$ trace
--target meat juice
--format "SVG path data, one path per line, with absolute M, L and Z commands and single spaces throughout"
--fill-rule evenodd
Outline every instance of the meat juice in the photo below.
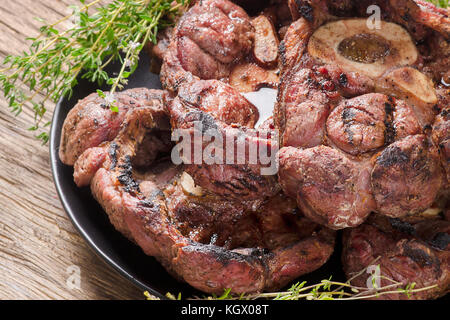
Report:
M 261 88 L 260 90 L 253 92 L 243 93 L 244 97 L 257 107 L 260 116 L 258 121 L 254 127 L 257 128 L 265 121 L 272 116 L 277 97 L 278 90 L 270 88 Z

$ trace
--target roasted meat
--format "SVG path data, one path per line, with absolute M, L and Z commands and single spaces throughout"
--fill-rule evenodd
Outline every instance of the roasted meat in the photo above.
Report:
M 373 193 L 377 203 L 377 211 L 385 215 L 393 217 L 402 217 L 419 213 L 430 207 L 434 202 L 441 189 L 443 180 L 442 169 L 440 165 L 439 156 L 436 147 L 431 144 L 425 135 L 417 135 L 413 136 L 409 136 L 388 146 L 376 157 L 371 179 Z
M 441 220 L 428 221 L 415 224 L 411 224 L 395 219 L 389 219 L 385 217 L 375 216 L 370 218 L 368 222 L 357 228 L 349 229 L 344 232 L 344 249 L 342 257 L 345 272 L 354 286 L 365 287 L 374 280 L 382 287 L 393 284 L 388 279 L 396 281 L 402 284 L 398 289 L 404 288 L 411 283 L 415 283 L 415 289 L 435 286 L 437 287 L 416 293 L 412 293 L 410 297 L 400 292 L 387 294 L 378 297 L 378 299 L 432 299 L 445 295 L 450 289 L 450 222 Z M 371 272 L 362 273 L 360 272 L 371 265 L 375 266 L 379 265 L 381 278 L 369 278 Z
M 182 135 L 188 136 L 191 141 L 184 144 L 187 149 L 195 151 L 198 145 L 197 153 L 183 154 L 183 143 L 179 146 L 182 160 L 186 165 L 186 171 L 192 175 L 196 184 L 218 195 L 239 199 L 252 200 L 261 199 L 275 195 L 279 190 L 276 177 L 276 170 L 268 174 L 264 174 L 264 168 L 274 164 L 277 150 L 277 140 L 271 136 L 271 131 L 256 131 L 251 129 L 257 118 L 257 112 L 252 105 L 235 90 L 216 80 L 200 80 L 191 85 L 186 85 L 181 87 L 177 96 L 167 104 L 171 120 L 172 128 Z M 263 163 L 260 158 L 252 160 L 250 154 L 252 150 L 258 150 L 267 157 L 268 163 Z M 206 153 L 211 158 L 209 162 L 204 156 Z M 204 157 L 196 159 L 199 155 Z
M 373 11 L 368 12 L 368 8 L 375 5 L 380 8 L 381 19 L 387 21 L 391 21 L 403 26 L 418 40 L 422 40 L 431 34 L 431 30 L 435 30 L 446 37 L 450 37 L 450 20 L 446 11 L 424 1 L 420 0 L 348 0 L 331 1 L 327 0 L 289 0 L 289 5 L 294 19 L 304 18 L 313 24 L 317 27 L 328 21 L 351 17 L 366 17 L 372 15 Z
M 274 116 L 275 127 L 280 130 L 281 146 L 279 178 L 283 191 L 298 200 L 299 205 L 311 219 L 335 229 L 358 225 L 363 222 L 371 210 L 390 216 L 403 218 L 420 213 L 433 205 L 443 192 L 443 170 L 436 147 L 440 142 L 441 158 L 445 138 L 445 121 L 439 120 L 435 123 L 434 140 L 430 138 L 430 130 L 438 113 L 447 107 L 450 95 L 445 81 L 446 73 L 441 61 L 447 61 L 449 55 L 447 26 L 441 26 L 437 21 L 448 24 L 448 17 L 445 12 L 413 1 L 334 1 L 320 0 L 316 1 L 288 1 L 293 17 L 298 19 L 289 28 L 280 46 L 281 56 L 281 81 Z M 382 16 L 378 26 L 371 27 L 366 13 L 368 6 L 375 4 L 381 8 Z M 327 206 L 322 198 L 325 194 L 334 199 L 350 194 L 360 202 L 344 197 L 345 201 L 337 201 L 338 210 Z M 354 182 L 365 176 L 364 197 L 357 197 L 362 189 Z M 328 184 L 338 184 L 335 190 L 319 187 Z M 314 154 L 314 171 L 307 165 Z M 344 217 L 351 223 L 343 223 Z
M 299 206 L 309 219 L 333 229 L 339 229 L 356 226 L 362 223 L 376 206 L 371 192 L 370 179 L 370 166 L 352 160 L 340 151 L 324 146 L 313 147 L 303 150 L 287 146 L 279 151 L 279 181 L 284 192 L 298 201 Z
M 151 164 L 143 168 L 135 165 L 133 161 L 146 138 L 167 128 L 167 113 L 156 107 L 143 107 L 131 110 L 126 115 L 119 133 L 113 141 L 86 150 L 77 162 L 77 176 L 90 176 L 80 179 L 86 183 L 90 182 L 92 193 L 102 206 L 116 229 L 139 245 L 148 254 L 157 258 L 168 271 L 180 279 L 205 292 L 220 293 L 228 287 L 235 293 L 247 293 L 280 288 L 299 276 L 317 269 L 327 261 L 334 249 L 334 233 L 304 218 L 297 209 L 295 202 L 278 193 L 266 200 L 262 195 L 256 200 L 226 199 L 197 186 L 186 173 L 180 174 L 181 167 L 176 167 L 169 162 L 164 162 L 164 152 Z
M 342 150 L 353 155 L 358 155 L 377 150 L 405 137 L 421 133 L 421 128 L 411 108 L 404 102 L 400 100 L 380 94 L 373 93 L 356 97 L 345 101 L 336 107 L 331 113 L 327 120 L 326 129 L 330 142 Z
M 222 293 L 225 288 L 229 288 L 235 293 L 247 293 L 278 289 L 299 276 L 317 269 L 327 261 L 334 248 L 334 236 L 333 232 L 308 221 L 296 212 L 294 203 L 288 201 L 281 195 L 275 197 L 256 211 L 237 213 L 242 204 L 236 206 L 223 200 L 211 203 L 208 201 L 209 197 L 197 197 L 184 193 L 178 185 L 165 190 L 167 206 L 161 197 L 145 203 L 128 194 L 124 194 L 124 201 L 127 214 L 126 218 L 135 239 L 147 254 L 157 257 L 165 267 L 175 273 L 182 279 L 194 287 L 205 292 Z M 221 219 L 226 219 L 227 223 L 218 223 Z M 230 221 L 229 212 L 236 221 Z M 205 224 L 200 223 L 199 218 L 204 218 Z M 192 220 L 188 217 L 195 217 L 196 221 Z
M 448 221 L 448 112 L 450 75 L 447 66 L 450 58 L 448 14 L 420 1 L 404 0 L 357 1 L 353 0 L 281 0 L 253 1 L 203 0 L 193 2 L 173 28 L 166 29 L 152 53 L 162 60 L 161 81 L 166 91 L 134 89 L 114 94 L 120 111 L 113 113 L 96 93 L 80 101 L 68 115 L 62 132 L 60 155 L 62 162 L 74 166 L 74 181 L 80 187 L 88 186 L 116 229 L 160 262 L 171 275 L 204 292 L 218 294 L 229 288 L 234 293 L 249 293 L 280 289 L 298 277 L 317 269 L 327 262 L 334 250 L 336 230 L 345 228 L 342 260 L 346 274 L 354 286 L 365 287 L 371 279 L 361 271 L 375 263 L 380 265 L 381 274 L 405 285 L 415 282 L 417 289 L 437 285 L 430 290 L 412 294 L 414 299 L 438 298 L 450 290 L 450 225 Z M 259 110 L 240 93 L 259 90 L 263 86 L 279 88 L 274 114 L 255 129 L 260 119 Z M 371 29 L 367 21 L 367 7 L 374 4 L 382 9 L 380 28 Z M 392 292 L 382 298 L 397 299 L 407 297 Z M 382 279 L 381 286 L 391 284 Z
M 117 113 L 112 112 L 104 100 L 96 92 L 79 101 L 70 111 L 65 120 L 62 131 L 59 152 L 59 156 L 62 162 L 68 165 L 73 165 L 81 154 L 86 150 L 90 148 L 99 146 L 101 143 L 111 141 L 115 138 L 120 130 L 123 121 L 128 111 L 137 108 L 149 106 L 154 106 L 158 108 L 162 108 L 162 91 L 158 90 L 151 90 L 144 88 L 135 88 L 115 94 L 114 98 L 119 110 Z
M 74 178 L 77 185 L 81 187 L 90 185 L 93 196 L 101 205 L 109 217 L 111 222 L 117 230 L 132 240 L 130 232 L 124 221 L 123 207 L 120 190 L 120 186 L 132 193 L 138 191 L 147 195 L 151 194 L 155 186 L 167 184 L 178 171 L 169 159 L 165 162 L 160 161 L 171 151 L 163 148 L 151 164 L 147 163 L 147 167 L 136 166 L 134 160 L 139 153 L 137 149 L 153 131 L 156 135 L 163 131 L 171 130 L 169 124 L 166 112 L 157 105 L 138 108 L 129 111 L 126 115 L 120 131 L 113 141 L 86 150 L 79 158 L 75 164 L 74 171 Z M 152 153 L 156 152 L 157 148 L 152 148 Z
M 197 2 L 180 20 L 175 29 L 168 51 L 165 56 L 164 62 L 161 72 L 161 78 L 164 88 L 175 91 L 182 82 L 189 81 L 194 77 L 202 79 L 222 79 L 228 77 L 230 70 L 229 65 L 235 61 L 241 59 L 247 55 L 253 47 L 254 31 L 247 13 L 240 7 L 227 0 L 207 0 Z
M 279 80 L 277 73 L 278 57 L 278 35 L 275 23 L 281 23 L 282 15 L 277 9 L 273 15 L 263 13 L 254 18 L 250 18 L 246 12 L 239 6 L 227 0 L 207 0 L 196 2 L 180 20 L 175 27 L 169 46 L 164 56 L 164 61 L 161 71 L 161 80 L 165 89 L 176 93 L 181 83 L 188 83 L 199 79 L 206 80 L 216 79 L 226 82 L 243 92 L 255 91 L 262 86 L 276 87 Z

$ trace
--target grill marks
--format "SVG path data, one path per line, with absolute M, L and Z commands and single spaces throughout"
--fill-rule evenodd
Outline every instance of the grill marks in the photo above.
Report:
M 383 151 L 376 161 L 377 165 L 386 168 L 397 165 L 400 166 L 404 166 L 410 162 L 410 154 L 404 151 L 397 146 L 390 146 Z M 383 173 L 374 172 L 372 176 L 375 178 L 381 178 Z
M 429 143 L 426 136 L 422 135 L 416 135 L 414 136 L 409 136 L 392 144 L 382 151 L 380 155 L 376 157 L 371 179 L 373 192 L 377 203 L 377 211 L 391 217 L 402 217 L 409 215 L 420 213 L 431 206 L 435 200 L 440 190 L 442 183 L 442 174 L 437 149 Z
M 116 168 L 118 159 L 117 158 L 117 152 L 119 148 L 119 146 L 116 142 L 112 141 L 110 145 L 109 150 L 108 152 L 111 160 L 111 163 L 110 170 L 114 170 Z
M 386 102 L 385 105 L 385 122 L 384 120 L 385 128 L 385 145 L 388 145 L 394 142 L 396 137 L 396 129 L 394 123 L 394 117 L 395 105 L 392 104 L 392 99 L 390 99 L 390 102 Z
M 196 184 L 213 193 L 226 197 L 249 200 L 262 199 L 275 195 L 279 190 L 275 175 L 265 177 L 261 173 L 261 169 L 266 167 L 259 163 L 250 163 L 249 150 L 265 150 L 272 151 L 276 146 L 278 142 L 269 138 L 262 138 L 257 134 L 249 133 L 247 128 L 252 128 L 259 117 L 257 109 L 233 88 L 219 81 L 213 80 L 200 80 L 191 84 L 182 86 L 179 91 L 178 96 L 168 103 L 167 107 L 169 111 L 173 129 L 186 129 L 190 136 L 193 145 L 201 146 L 202 154 L 209 146 L 209 142 L 203 140 L 202 136 L 196 134 L 196 122 L 201 122 L 203 133 L 208 129 L 213 129 L 215 136 L 219 135 L 223 144 L 233 141 L 233 164 L 226 164 L 230 157 L 226 149 L 222 154 L 223 158 L 208 164 L 203 159 L 201 164 L 196 163 L 193 153 L 187 164 L 186 171 L 192 176 Z M 236 161 L 242 157 L 244 157 L 242 164 L 235 165 Z M 238 156 L 238 152 L 242 148 L 246 153 Z M 275 155 L 269 154 L 267 156 L 275 157 Z
M 434 143 L 438 146 L 442 165 L 446 174 L 446 184 L 448 185 L 450 181 L 450 116 L 449 109 L 447 108 L 442 110 L 441 114 L 437 117 L 432 130 L 432 139 Z
M 405 136 L 405 131 L 415 133 L 418 129 L 416 117 L 411 116 L 412 111 L 405 105 L 401 105 L 397 108 L 397 104 L 395 100 L 384 95 L 380 94 L 367 94 L 351 99 L 347 100 L 334 109 L 327 121 L 327 130 L 328 136 L 335 145 L 347 153 L 354 155 L 369 155 L 381 148 L 384 147 Z M 403 128 L 397 131 L 397 126 Z
M 403 245 L 403 250 L 404 254 L 419 265 L 419 266 L 424 267 L 428 266 L 435 265 L 437 270 L 441 269 L 440 268 L 440 263 L 438 258 L 436 257 L 432 257 L 429 251 L 423 248 L 414 248 L 410 243 L 406 242 Z
M 125 191 L 125 192 L 132 193 L 138 193 L 140 192 L 139 185 L 133 178 L 132 176 L 133 172 L 132 160 L 130 156 L 126 155 L 123 160 L 122 164 L 119 165 L 120 171 L 119 175 L 117 177 L 118 180 L 122 185 Z
M 187 245 L 177 252 L 176 258 L 172 259 L 174 267 L 184 279 L 194 286 L 204 291 L 218 293 L 225 288 L 232 288 L 233 292 L 252 292 L 279 288 L 300 275 L 314 270 L 323 265 L 332 253 L 334 244 L 334 232 L 318 226 L 295 212 L 295 202 L 280 194 L 268 200 L 257 209 L 250 210 L 250 205 L 244 202 L 234 203 L 207 193 L 204 197 L 189 196 L 182 192 L 178 185 L 170 187 L 167 196 L 168 205 L 175 224 L 183 225 L 187 223 L 190 227 L 184 228 L 183 234 L 188 234 L 193 241 L 186 240 Z M 198 221 L 192 222 L 192 217 L 203 217 L 204 225 Z
M 306 2 L 298 0 L 296 0 L 296 5 L 297 3 L 298 10 L 302 17 L 303 17 L 308 21 L 312 22 L 314 19 L 313 12 L 313 8 Z

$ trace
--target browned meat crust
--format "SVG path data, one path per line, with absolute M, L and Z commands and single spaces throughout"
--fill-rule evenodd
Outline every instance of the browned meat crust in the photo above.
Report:
M 114 97 L 119 109 L 119 113 L 112 112 L 101 97 L 94 93 L 79 101 L 76 105 L 69 113 L 65 120 L 62 131 L 59 153 L 60 158 L 62 162 L 68 165 L 74 165 L 78 157 L 87 149 L 98 146 L 104 142 L 112 141 L 117 135 L 120 130 L 123 121 L 128 111 L 137 108 L 148 106 L 157 106 L 162 109 L 162 91 L 142 88 L 137 88 L 117 93 Z
M 246 213 L 244 218 L 231 225 L 223 224 L 213 226 L 214 234 L 202 238 L 203 243 L 193 241 L 180 233 L 176 226 L 181 216 L 192 210 L 203 215 L 211 214 L 211 205 L 218 210 L 217 215 L 228 206 L 223 200 L 219 208 L 215 203 L 208 206 L 204 199 L 188 198 L 176 191 L 168 195 L 168 208 L 176 209 L 173 212 L 165 206 L 163 199 L 153 200 L 152 204 L 139 205 L 140 201 L 124 193 L 127 222 L 133 232 L 134 237 L 147 254 L 155 256 L 169 269 L 175 272 L 192 286 L 205 292 L 222 293 L 225 288 L 231 288 L 234 293 L 247 293 L 278 289 L 285 285 L 300 275 L 313 271 L 325 263 L 333 251 L 334 241 L 333 232 L 323 228 L 319 228 L 312 223 L 291 215 L 295 206 L 287 205 L 281 196 L 275 197 L 250 217 Z M 284 216 L 297 220 L 296 225 L 286 224 Z M 223 247 L 216 245 L 225 240 Z M 173 206 L 173 200 L 178 204 Z M 201 226 L 201 232 L 206 230 Z
M 84 152 L 75 165 L 75 170 L 74 175 L 76 183 L 80 186 L 87 186 L 90 184 L 92 193 L 94 197 L 100 204 L 108 215 L 111 222 L 117 230 L 132 240 L 132 236 L 124 221 L 124 211 L 120 188 L 121 184 L 125 190 L 132 193 L 136 191 L 150 193 L 149 188 L 145 183 L 142 186 L 143 190 L 140 190 L 142 184 L 147 179 L 138 177 L 132 170 L 133 164 L 133 159 L 136 154 L 136 145 L 139 146 L 151 130 L 168 130 L 168 121 L 166 113 L 157 106 L 153 107 L 148 106 L 134 109 L 127 113 L 121 130 L 114 140 L 99 147 L 90 148 Z M 156 172 L 151 178 L 151 182 L 155 183 L 158 180 Z M 172 166 L 159 175 L 167 175 L 167 170 L 170 172 Z M 176 174 L 176 170 L 174 170 L 172 176 Z
M 275 128 L 280 130 L 281 146 L 279 178 L 283 191 L 297 200 L 299 205 L 311 219 L 335 229 L 360 225 L 372 210 L 389 216 L 404 217 L 417 214 L 431 206 L 445 191 L 447 184 L 443 183 L 443 172 L 435 144 L 440 147 L 442 165 L 446 167 L 445 146 L 445 121 L 440 117 L 435 124 L 432 143 L 428 135 L 437 114 L 447 107 L 449 99 L 447 68 L 443 66 L 449 58 L 447 12 L 422 3 L 406 0 L 356 1 L 351 0 L 333 1 L 290 0 L 289 5 L 294 19 L 298 19 L 290 26 L 280 46 L 282 75 L 274 117 Z M 381 76 L 353 71 L 352 67 L 326 62 L 327 52 L 313 52 L 324 49 L 316 43 L 327 40 L 315 33 L 319 27 L 329 23 L 350 18 L 367 17 L 366 9 L 373 3 L 381 8 L 382 20 L 400 24 L 408 30 L 417 46 L 418 57 L 412 66 L 396 69 L 404 77 L 393 76 L 392 65 Z M 420 101 L 413 90 L 400 93 L 398 88 L 412 80 L 407 77 L 416 75 L 423 88 L 433 87 L 435 92 L 429 101 L 423 97 Z M 404 164 L 400 164 L 400 154 L 392 155 L 397 161 L 383 167 L 378 162 L 398 149 L 406 156 Z M 326 198 L 335 200 L 336 207 L 328 207 Z M 363 176 L 365 180 L 363 188 L 354 183 Z M 341 210 L 345 203 L 350 206 L 348 210 Z M 357 198 L 362 189 L 365 197 Z M 316 47 L 309 46 L 311 41 L 315 42 Z M 440 27 L 438 21 L 447 25 Z M 343 218 L 351 219 L 344 223 Z M 338 58 L 330 53 L 330 57 Z
M 375 93 L 360 96 L 346 101 L 335 108 L 331 113 L 327 121 L 327 129 L 328 137 L 335 146 L 348 153 L 354 155 L 358 155 L 377 150 L 407 136 L 421 133 L 421 128 L 411 108 L 405 102 L 384 95 Z
M 96 152 L 103 149 L 104 162 L 96 172 L 91 183 L 92 192 L 108 214 L 112 223 L 119 231 L 142 247 L 145 253 L 156 257 L 168 270 L 195 287 L 206 292 L 219 293 L 228 287 L 237 293 L 254 292 L 281 287 L 302 274 L 315 270 L 327 261 L 334 248 L 334 233 L 305 220 L 295 209 L 295 203 L 280 195 L 271 199 L 259 209 L 261 201 L 236 203 L 221 199 L 214 195 L 199 197 L 186 195 L 179 184 L 169 185 L 170 181 L 178 172 L 170 167 L 158 175 L 141 174 L 133 168 L 132 159 L 140 143 L 148 133 L 164 125 L 165 113 L 159 114 L 157 110 L 148 107 L 135 109 L 127 114 L 123 128 L 115 140 L 101 148 L 92 148 L 85 152 Z M 166 176 L 156 183 L 161 174 Z
M 279 190 L 275 172 L 270 175 L 264 175 L 261 170 L 267 164 L 262 164 L 259 158 L 256 163 L 251 163 L 249 155 L 250 150 L 268 150 L 268 156 L 275 158 L 275 154 L 270 154 L 270 151 L 277 148 L 277 141 L 271 137 L 270 132 L 264 136 L 249 130 L 248 126 L 254 126 L 256 111 L 253 106 L 236 91 L 222 83 L 214 80 L 198 81 L 191 85 L 181 87 L 178 96 L 167 104 L 173 129 L 184 129 L 191 138 L 192 151 L 196 146 L 201 146 L 202 155 L 210 143 L 204 139 L 203 134 L 208 134 L 219 137 L 222 142 L 222 157 L 215 159 L 213 163 L 207 163 L 203 158 L 201 163 L 197 163 L 193 152 L 190 158 L 184 159 L 184 163 L 188 163 L 186 170 L 192 175 L 196 184 L 213 193 L 223 196 L 238 199 L 252 200 L 261 199 L 275 195 Z M 230 147 L 225 145 L 227 141 L 234 141 L 232 148 L 233 155 L 231 163 L 227 162 Z M 202 125 L 201 132 L 196 127 L 196 123 Z M 243 154 L 238 154 L 239 150 L 244 150 Z M 236 162 L 238 158 L 242 158 L 240 162 Z
M 180 20 L 176 27 L 161 70 L 161 80 L 165 89 L 176 92 L 181 83 L 195 79 L 222 79 L 227 78 L 230 72 L 230 65 L 245 57 L 250 51 L 253 45 L 254 31 L 247 13 L 240 7 L 227 0 L 203 0 L 196 3 Z
M 344 268 L 348 278 L 352 278 L 371 264 L 380 266 L 380 275 L 402 283 L 404 288 L 407 284 L 415 283 L 415 290 L 437 284 L 437 288 L 412 294 L 410 299 L 433 299 L 445 295 L 450 289 L 450 222 L 439 220 L 430 222 L 428 221 L 413 225 L 396 220 L 378 216 L 370 219 L 367 223 L 357 228 L 346 230 L 344 234 L 344 249 L 342 257 Z M 364 273 L 351 281 L 354 286 L 367 287 L 367 281 L 370 273 Z M 394 293 L 381 296 L 378 299 L 406 300 L 410 298 L 405 294 Z M 386 286 L 392 284 L 388 279 L 381 279 L 381 286 Z
M 364 166 L 350 159 L 343 153 L 331 148 L 322 146 L 302 150 L 291 147 L 282 148 L 279 153 L 279 181 L 285 193 L 295 199 L 306 216 L 316 222 L 333 229 L 339 229 L 356 226 L 362 223 L 375 208 L 375 204 L 370 187 L 370 166 Z
M 392 217 L 403 217 L 407 215 L 413 215 L 422 212 L 433 204 L 441 189 L 443 177 L 437 148 L 430 144 L 425 135 L 416 135 L 414 136 L 409 136 L 392 144 L 385 149 L 376 157 L 371 179 L 373 193 L 377 203 L 377 211 L 385 215 Z

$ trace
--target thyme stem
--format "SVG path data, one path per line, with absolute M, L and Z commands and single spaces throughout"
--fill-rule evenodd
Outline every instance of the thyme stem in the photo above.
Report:
M 111 85 L 110 94 L 122 89 L 128 78 L 136 69 L 139 54 L 147 41 L 155 41 L 157 32 L 167 26 L 173 24 L 173 17 L 179 14 L 182 9 L 190 0 L 112 0 L 105 6 L 96 6 L 95 12 L 90 12 L 89 8 L 99 4 L 101 0 L 94 0 L 89 3 L 80 0 L 81 8 L 73 10 L 72 14 L 64 17 L 53 23 L 41 27 L 40 34 L 35 38 L 31 38 L 30 51 L 22 55 L 6 57 L 0 70 L 0 90 L 2 90 L 12 112 L 20 114 L 24 106 L 31 104 L 35 114 L 35 124 L 29 129 L 35 131 L 40 129 L 40 124 L 46 112 L 45 103 L 50 101 L 56 102 L 62 96 L 70 98 L 79 77 L 101 85 L 105 83 Z M 122 64 L 119 75 L 112 79 L 105 70 L 106 66 L 118 59 Z M 72 18 L 78 18 L 73 26 L 61 31 L 55 29 L 58 25 Z M 45 130 L 37 136 L 45 144 L 48 140 L 48 135 Z M 128 44 L 141 41 L 140 45 L 129 51 Z M 130 59 L 134 62 L 134 66 L 129 66 Z M 122 51 L 124 51 L 125 58 L 123 60 Z

